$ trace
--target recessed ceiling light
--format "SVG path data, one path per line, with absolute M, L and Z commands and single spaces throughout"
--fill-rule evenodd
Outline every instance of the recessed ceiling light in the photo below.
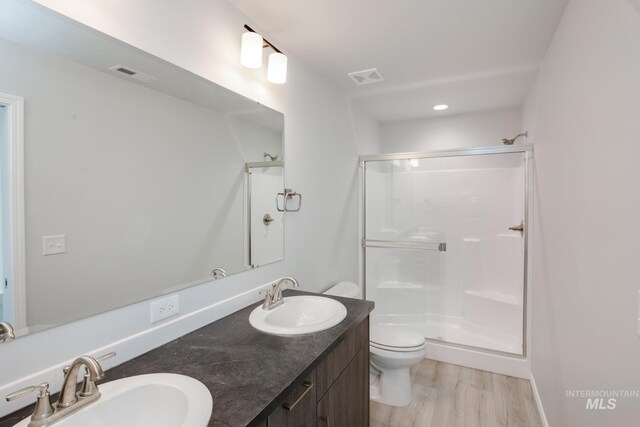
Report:
M 435 105 L 433 108 L 434 110 L 439 111 L 445 110 L 449 108 L 448 105 L 442 104 L 438 105 Z

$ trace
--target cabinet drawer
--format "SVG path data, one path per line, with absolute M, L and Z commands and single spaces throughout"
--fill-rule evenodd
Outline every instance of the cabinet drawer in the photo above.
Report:
M 317 400 L 319 401 L 359 351 L 363 346 L 368 353 L 369 337 L 369 319 L 367 318 L 352 330 L 324 360 L 322 360 L 316 369 L 317 381 L 317 388 L 316 392 Z
M 272 413 L 268 416 L 268 427 L 309 427 L 315 423 L 316 399 L 316 374 L 315 371 L 305 378 L 304 382 L 295 388 Z

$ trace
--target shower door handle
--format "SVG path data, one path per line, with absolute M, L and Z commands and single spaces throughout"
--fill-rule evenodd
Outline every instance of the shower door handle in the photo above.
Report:
M 362 241 L 362 247 L 382 248 L 427 251 L 436 251 L 443 252 L 447 251 L 447 242 L 431 243 L 414 242 L 404 241 L 388 241 L 364 239 Z
M 509 230 L 515 231 L 519 231 L 521 233 L 521 237 L 523 235 L 524 231 L 524 223 L 522 220 L 520 224 L 515 226 L 509 227 Z

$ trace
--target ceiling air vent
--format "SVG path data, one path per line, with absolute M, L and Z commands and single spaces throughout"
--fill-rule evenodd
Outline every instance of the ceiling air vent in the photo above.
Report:
M 150 75 L 121 65 L 115 65 L 117 66 L 110 67 L 109 70 L 119 73 L 123 74 L 137 80 L 147 83 L 157 80 L 156 77 Z
M 384 80 L 384 79 L 380 73 L 377 69 L 373 68 L 374 69 L 370 69 L 349 73 L 348 72 L 348 76 L 353 80 L 355 84 L 359 85 L 363 85 L 380 82 Z

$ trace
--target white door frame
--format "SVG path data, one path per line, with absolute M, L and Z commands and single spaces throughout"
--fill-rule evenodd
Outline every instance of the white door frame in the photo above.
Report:
M 24 99 L 13 95 L 0 93 L 0 104 L 7 108 L 9 128 L 8 155 L 8 181 L 7 186 L 8 208 L 6 214 L 6 219 L 8 226 L 9 253 L 4 257 L 7 261 L 6 274 L 13 292 L 12 306 L 13 318 L 9 320 L 18 334 L 23 334 L 27 331 L 26 316 L 26 279 L 25 256 L 25 227 L 24 194 Z M 2 278 L 2 286 L 4 286 L 4 278 Z

